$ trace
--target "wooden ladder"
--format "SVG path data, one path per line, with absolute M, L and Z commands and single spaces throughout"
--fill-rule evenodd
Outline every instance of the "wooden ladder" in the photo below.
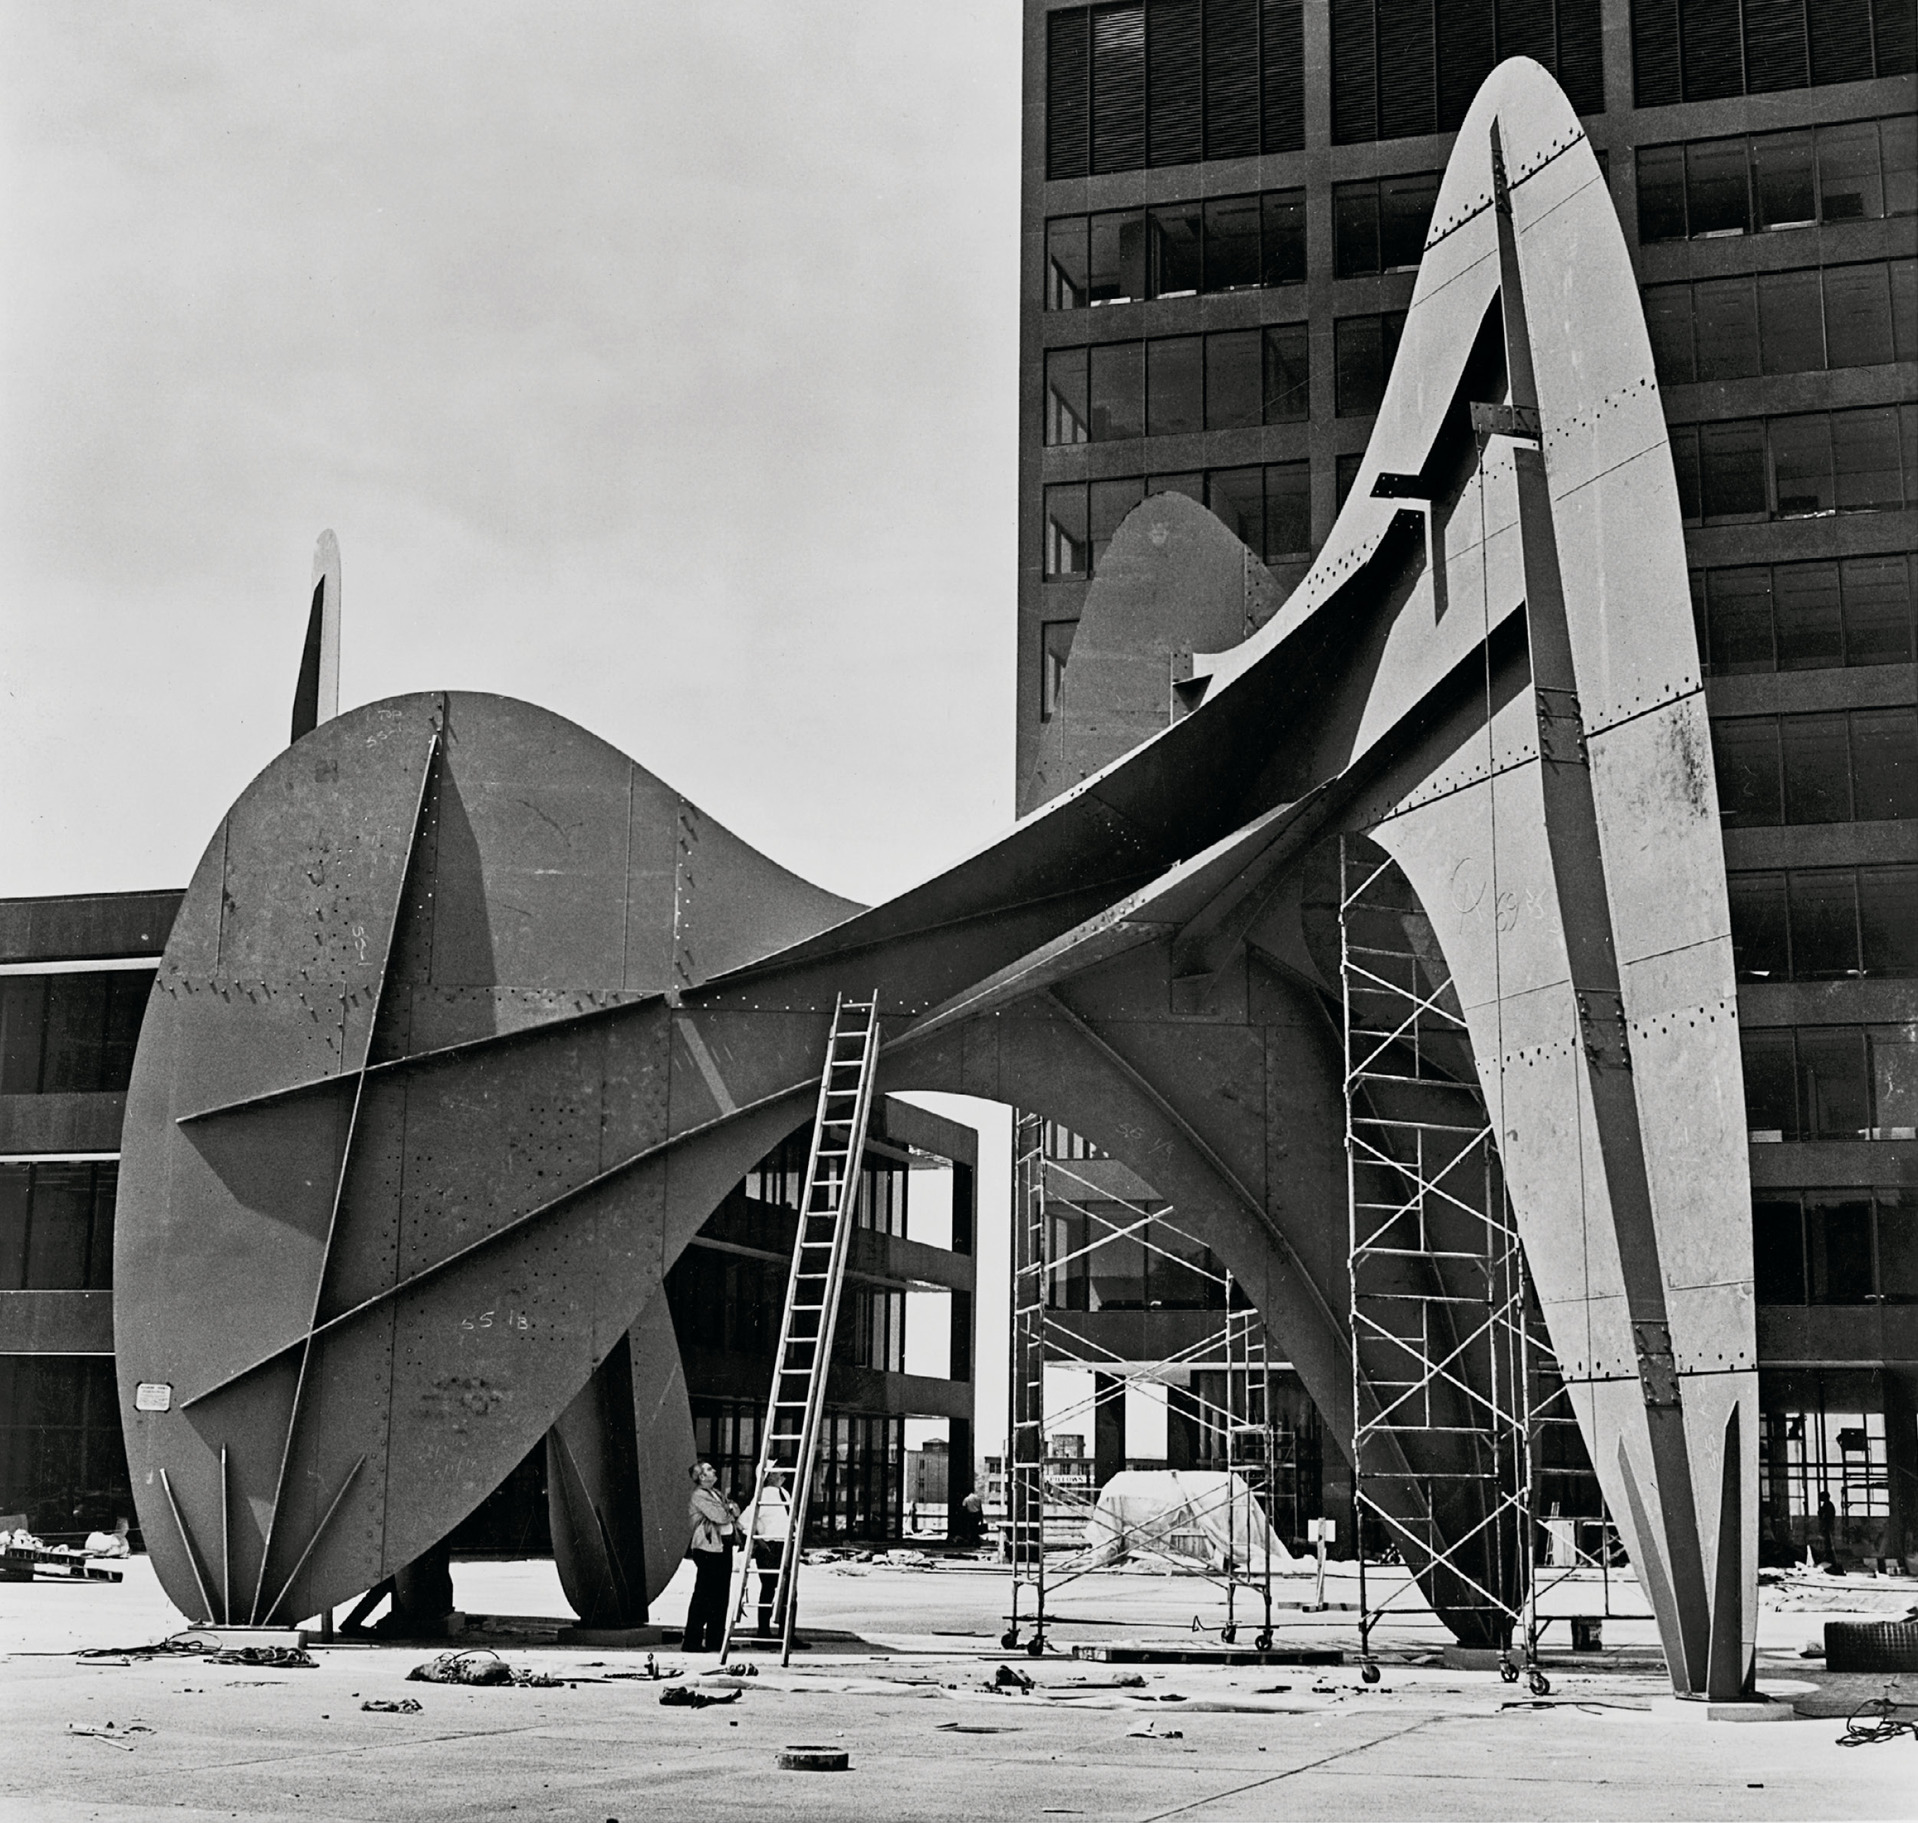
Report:
M 788 1493 L 772 1619 L 781 1637 L 781 1665 L 789 1662 L 793 1641 L 796 1584 L 829 1370 L 869 1121 L 879 1035 L 876 993 L 864 1002 L 838 997 L 829 1039 L 800 1206 L 796 1239 L 737 1583 L 720 1649 L 723 1664 L 752 1599 L 756 1549 L 780 1503 L 766 1499 L 771 1475 L 784 1474 Z

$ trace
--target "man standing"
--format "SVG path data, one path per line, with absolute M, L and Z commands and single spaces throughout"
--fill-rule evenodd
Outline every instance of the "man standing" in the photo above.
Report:
M 780 1468 L 776 1465 L 768 1465 L 765 1488 L 758 1497 L 754 1533 L 754 1563 L 759 1575 L 758 1634 L 765 1639 L 775 1637 L 774 1605 L 781 1562 L 790 1526 L 790 1507 Z
M 723 1639 L 730 1582 L 730 1565 L 738 1519 L 738 1509 L 719 1492 L 717 1472 L 709 1462 L 694 1463 L 689 1471 L 694 1486 L 689 1503 L 692 1534 L 690 1555 L 696 1567 L 696 1578 L 683 1632 L 682 1645 L 687 1652 L 718 1650 Z

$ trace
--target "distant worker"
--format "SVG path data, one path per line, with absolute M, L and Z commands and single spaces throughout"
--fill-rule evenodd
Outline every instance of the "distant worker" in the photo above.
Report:
M 754 1536 L 753 1559 L 759 1576 L 757 1633 L 764 1638 L 772 1638 L 775 1632 L 774 1606 L 782 1557 L 790 1529 L 790 1501 L 783 1484 L 783 1471 L 775 1464 L 767 1469 L 765 1489 L 758 1499 Z
M 738 1528 L 738 1509 L 718 1491 L 718 1474 L 710 1463 L 702 1461 L 691 1466 L 689 1473 L 694 1484 L 688 1507 L 693 1530 L 689 1551 L 696 1568 L 695 1587 L 689 1604 L 682 1640 L 684 1651 L 718 1651 L 723 1637 L 730 1580 L 731 1557 Z
M 1835 1549 L 1835 1531 L 1837 1513 L 1828 1488 L 1821 1490 L 1818 1506 L 1819 1527 L 1823 1537 L 1826 1560 L 1835 1567 L 1838 1562 Z
M 975 1489 L 965 1495 L 953 1517 L 950 1544 L 956 1549 L 975 1549 L 983 1543 L 985 1526 L 983 1502 Z

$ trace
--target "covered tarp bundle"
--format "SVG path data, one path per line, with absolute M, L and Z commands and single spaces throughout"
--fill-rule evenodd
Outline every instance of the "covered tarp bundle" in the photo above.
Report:
M 1100 1488 L 1096 1505 L 1086 1523 L 1087 1568 L 1131 1558 L 1246 1573 L 1262 1572 L 1268 1562 L 1275 1573 L 1300 1566 L 1270 1525 L 1266 1513 L 1243 1475 L 1228 1471 L 1122 1471 Z

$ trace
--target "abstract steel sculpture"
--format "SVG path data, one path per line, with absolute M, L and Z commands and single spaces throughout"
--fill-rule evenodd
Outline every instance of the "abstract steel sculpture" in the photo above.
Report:
M 1260 566 L 1204 511 L 1176 495 L 1149 498 L 1112 541 L 1042 762 L 1055 798 L 1000 840 L 889 904 L 859 912 L 782 872 L 599 740 L 524 703 L 462 694 L 401 697 L 327 721 L 270 765 L 227 815 L 196 872 L 154 989 L 129 1094 L 115 1278 L 122 1405 L 142 1521 L 164 1587 L 185 1611 L 237 1622 L 285 1621 L 353 1597 L 436 1543 L 556 1424 L 587 1504 L 658 1471 L 605 1465 L 679 1422 L 661 1277 L 722 1197 L 808 1110 L 837 990 L 880 984 L 883 1089 L 961 1090 L 1044 1112 L 1128 1161 L 1174 1203 L 1246 1288 L 1339 1439 L 1352 1436 L 1340 1051 L 1310 882 L 1339 836 L 1370 838 L 1400 866 L 1450 967 L 1471 1039 L 1457 1066 L 1491 1111 L 1540 1302 L 1599 1478 L 1654 1607 L 1677 1691 L 1726 1698 L 1749 1686 L 1755 1621 L 1755 1344 L 1745 1136 L 1724 871 L 1673 471 L 1634 280 L 1604 182 L 1569 104 L 1538 65 L 1514 60 L 1488 79 L 1456 140 L 1378 425 L 1349 499 L 1312 571 L 1266 625 L 1170 686 L 1137 746 L 1080 778 L 1129 625 L 1197 594 L 1229 644 L 1258 613 Z M 1416 1564 L 1441 1615 L 1473 1625 L 1432 1566 Z M 677 1550 L 659 1522 L 643 1574 L 656 1589 Z M 1447 1468 L 1442 1435 L 1404 1483 Z M 1440 1530 L 1472 1526 L 1430 1494 Z

